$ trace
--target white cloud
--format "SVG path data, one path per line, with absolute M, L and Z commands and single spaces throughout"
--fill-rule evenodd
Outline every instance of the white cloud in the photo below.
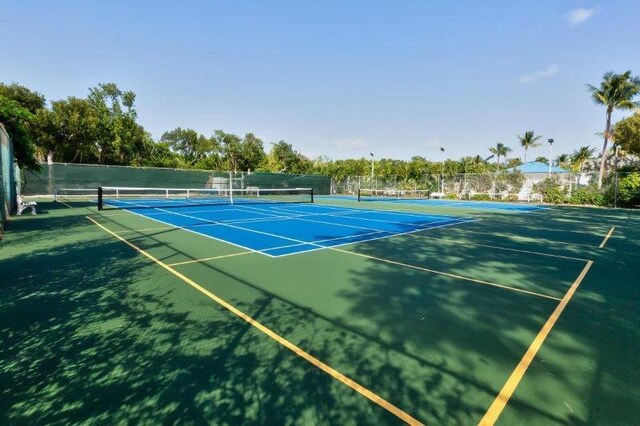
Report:
M 527 74 L 520 76 L 519 81 L 522 84 L 530 83 L 531 82 L 550 77 L 558 73 L 559 69 L 558 65 L 552 64 L 554 65 L 550 65 L 544 69 Z
M 567 19 L 570 25 L 578 25 L 583 23 L 594 17 L 597 11 L 597 8 L 578 8 L 570 11 L 567 15 Z
M 360 138 L 341 138 L 334 141 L 333 145 L 343 150 L 352 151 L 363 150 L 368 146 L 364 139 Z

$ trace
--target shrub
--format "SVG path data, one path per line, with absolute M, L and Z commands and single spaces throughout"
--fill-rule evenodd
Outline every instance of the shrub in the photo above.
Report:
M 606 204 L 605 196 L 603 192 L 599 190 L 595 184 L 593 184 L 588 186 L 579 188 L 573 191 L 569 200 L 569 202 L 573 204 L 588 205 L 595 205 L 600 206 Z
M 637 173 L 631 173 L 619 179 L 618 184 L 618 205 L 622 207 L 635 207 L 640 205 L 640 173 L 636 172 Z
M 447 193 L 444 198 L 447 199 L 458 199 L 458 197 L 456 193 Z
M 491 201 L 491 197 L 487 194 L 475 194 L 469 198 L 472 200 L 477 201 Z
M 509 194 L 506 199 L 506 200 L 511 202 L 515 201 L 519 201 L 519 199 L 518 195 L 514 194 Z
M 541 194 L 543 202 L 557 204 L 564 203 L 566 200 L 566 191 L 557 178 L 553 177 L 554 178 L 547 178 L 540 182 L 533 185 L 533 192 Z

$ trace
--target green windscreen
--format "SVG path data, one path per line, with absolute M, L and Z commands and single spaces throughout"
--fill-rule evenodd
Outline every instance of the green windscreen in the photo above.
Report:
M 0 126 L 0 235 L 2 235 L 9 213 L 14 209 L 16 196 L 15 175 L 15 169 L 12 145 L 8 135 L 1 123 Z
M 69 189 L 96 189 L 101 186 L 159 188 L 229 188 L 229 178 L 233 180 L 233 188 L 240 189 L 255 187 L 272 189 L 279 188 L 313 188 L 315 194 L 330 194 L 331 177 L 318 175 L 300 175 L 277 173 L 243 173 L 215 172 L 202 170 L 113 166 L 58 163 L 42 164 L 39 171 L 28 171 L 24 173 L 22 192 L 27 195 L 53 195 L 56 188 Z

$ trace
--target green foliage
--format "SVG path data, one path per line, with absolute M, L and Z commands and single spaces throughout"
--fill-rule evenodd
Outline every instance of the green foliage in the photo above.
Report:
M 578 188 L 573 191 L 569 199 L 570 204 L 588 205 L 592 205 L 601 206 L 606 204 L 605 194 L 597 188 L 597 185 L 593 184 L 588 186 Z
M 558 204 L 564 203 L 566 200 L 566 189 L 561 185 L 560 181 L 555 177 L 547 178 L 540 182 L 533 185 L 533 192 L 541 194 L 543 202 L 547 203 Z
M 471 196 L 470 199 L 476 201 L 490 201 L 492 200 L 489 194 L 475 194 Z
M 616 143 L 624 150 L 631 154 L 640 155 L 640 112 L 636 112 L 635 114 L 618 122 L 615 126 Z
M 594 153 L 596 148 L 591 148 L 588 146 L 584 146 L 576 150 L 572 153 L 570 163 L 571 167 L 574 172 L 581 172 L 586 162 L 593 158 Z
M 514 194 L 510 194 L 506 197 L 506 201 L 512 202 L 517 201 L 519 201 L 518 195 Z
M 619 179 L 618 184 L 618 205 L 622 207 L 636 207 L 640 205 L 640 173 L 636 172 L 637 173 L 631 173 Z
M 456 193 L 447 193 L 444 198 L 447 199 L 458 199 L 458 197 Z
M 46 102 L 45 98 L 42 94 L 38 93 L 16 83 L 8 85 L 0 82 L 0 95 L 17 102 L 24 108 L 28 110 L 31 114 L 35 114 L 39 110 L 45 107 Z
M 4 125 L 7 132 L 13 143 L 14 151 L 14 156 L 19 166 L 30 169 L 38 169 L 38 164 L 35 156 L 36 150 L 36 146 L 31 133 L 28 127 L 34 116 L 29 110 L 16 101 L 0 95 L 0 122 Z
M 305 174 L 311 172 L 312 168 L 312 162 L 301 154 L 294 150 L 291 144 L 289 144 L 284 141 L 279 142 L 274 144 L 266 160 L 266 165 L 267 171 L 292 173 L 295 174 Z

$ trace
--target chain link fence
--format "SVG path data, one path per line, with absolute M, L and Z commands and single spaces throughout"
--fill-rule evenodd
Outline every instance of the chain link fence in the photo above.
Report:
M 604 177 L 602 187 L 598 189 L 596 172 L 581 173 L 527 173 L 502 171 L 493 173 L 441 174 L 426 174 L 418 178 L 405 178 L 398 176 L 377 177 L 365 176 L 352 176 L 339 180 L 332 180 L 331 194 L 356 195 L 359 189 L 365 189 L 395 194 L 401 191 L 425 191 L 429 194 L 450 199 L 541 202 L 560 204 L 583 204 L 622 207 L 633 207 L 640 206 L 640 172 L 610 172 Z

